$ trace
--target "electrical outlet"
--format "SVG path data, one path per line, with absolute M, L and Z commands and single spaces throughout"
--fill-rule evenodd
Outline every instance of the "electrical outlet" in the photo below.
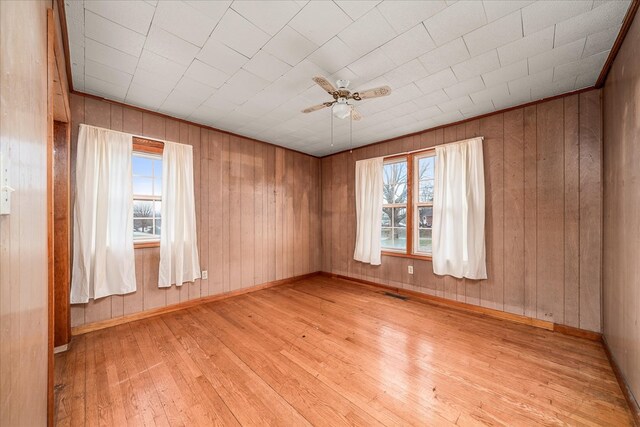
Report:
M 203 270 L 201 274 L 202 281 L 203 280 L 207 280 L 208 278 L 208 272 L 207 270 Z
M 411 274 L 412 276 L 413 272 L 413 267 L 414 266 L 410 265 L 408 267 L 408 274 Z

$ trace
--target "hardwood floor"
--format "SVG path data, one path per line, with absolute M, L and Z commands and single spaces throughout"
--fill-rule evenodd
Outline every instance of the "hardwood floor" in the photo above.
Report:
M 383 292 L 341 280 L 317 276 L 305 280 L 75 337 L 70 351 L 56 356 L 56 424 L 61 425 L 296 425 L 524 425 L 541 424 L 598 425 L 631 425 L 632 421 L 623 396 L 600 343 L 409 300 L 405 301 L 386 296 Z

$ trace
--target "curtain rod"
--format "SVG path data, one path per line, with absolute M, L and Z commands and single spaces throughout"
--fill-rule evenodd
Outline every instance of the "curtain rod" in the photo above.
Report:
M 430 147 L 422 148 L 414 150 L 402 152 L 384 156 L 380 156 L 385 158 L 389 158 L 407 155 L 411 154 L 425 151 L 432 150 L 438 147 L 441 147 L 449 145 L 457 144 L 476 139 L 480 138 L 482 142 L 485 139 L 482 135 L 481 137 L 477 137 L 446 143 L 440 144 Z
M 122 134 L 129 135 L 134 138 L 140 138 L 142 139 L 155 141 L 165 143 L 175 144 L 177 142 L 169 141 L 157 138 L 134 134 L 132 133 L 119 131 L 105 128 L 101 127 L 82 123 L 81 125 L 94 128 Z

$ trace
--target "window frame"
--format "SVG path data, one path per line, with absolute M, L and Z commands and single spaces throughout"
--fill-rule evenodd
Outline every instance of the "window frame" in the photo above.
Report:
M 409 196 L 410 180 L 409 165 L 407 162 L 407 174 L 406 178 L 407 194 L 407 200 L 403 203 L 395 203 L 385 204 L 383 199 L 383 208 L 391 208 L 393 210 L 397 208 L 405 208 L 406 214 L 405 221 L 407 225 L 405 227 L 407 246 L 408 248 L 409 240 L 409 229 L 410 212 Z M 383 166 L 387 164 L 399 163 L 402 162 L 405 156 L 397 156 L 388 159 L 384 159 Z M 401 254 L 405 253 L 406 249 L 401 249 L 383 248 L 381 251 L 396 254 Z M 389 228 L 393 231 L 394 228 L 402 228 L 400 227 L 394 227 L 394 219 L 392 215 L 390 227 L 381 227 L 381 232 L 383 228 Z
M 158 156 L 162 158 L 164 143 L 158 141 L 137 137 L 133 137 L 132 156 L 136 154 L 146 156 L 157 158 Z M 144 239 L 134 240 L 134 249 L 149 248 L 160 247 L 160 237 L 152 239 Z M 162 202 L 162 195 L 158 197 L 151 196 L 143 199 L 139 198 L 138 199 L 134 198 L 132 200 L 139 200 L 158 201 Z
M 415 172 L 418 165 L 417 159 L 425 157 L 435 157 L 435 147 L 409 153 L 388 156 L 383 159 L 383 164 L 385 164 L 402 159 L 406 159 L 407 165 L 407 217 L 406 221 L 407 225 L 407 244 L 405 250 L 393 250 L 384 248 L 380 251 L 382 255 L 423 260 L 432 260 L 432 254 L 428 254 L 423 252 L 417 252 L 414 248 L 414 242 L 419 240 L 419 226 L 414 222 L 414 218 L 418 218 L 417 212 L 419 206 L 426 205 L 425 203 L 419 203 L 417 196 L 414 201 L 414 187 L 419 185 L 418 181 L 419 175 Z M 432 202 L 428 205 L 432 206 Z

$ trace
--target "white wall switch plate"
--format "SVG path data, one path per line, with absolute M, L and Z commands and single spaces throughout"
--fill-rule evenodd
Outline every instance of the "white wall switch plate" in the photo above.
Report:
M 408 267 L 408 274 L 411 274 L 412 276 L 413 272 L 413 267 L 414 266 L 410 265 Z
M 208 272 L 207 270 L 203 270 L 201 274 L 202 281 L 203 280 L 207 280 L 208 278 Z

